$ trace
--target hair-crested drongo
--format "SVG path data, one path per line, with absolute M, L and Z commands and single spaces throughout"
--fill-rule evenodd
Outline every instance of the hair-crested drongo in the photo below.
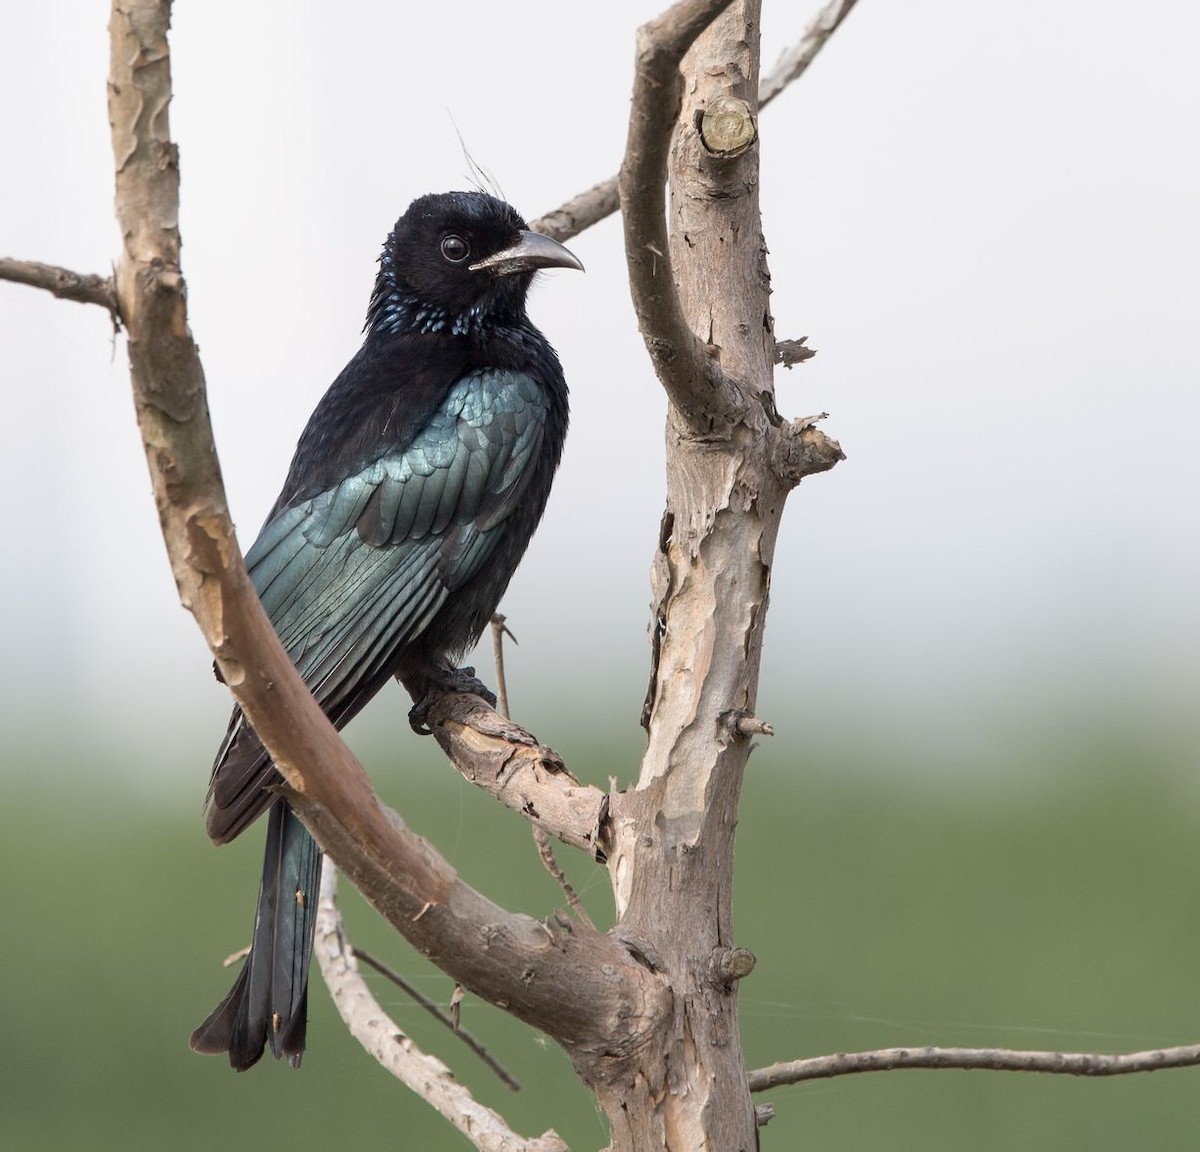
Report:
M 583 266 L 563 245 L 530 230 L 511 205 L 474 190 L 423 196 L 400 217 L 385 244 L 367 315 L 364 343 L 319 403 L 299 440 L 282 492 L 245 559 L 252 582 L 286 650 L 326 715 L 340 729 L 393 677 L 417 697 L 453 680 L 453 667 L 485 629 L 543 513 L 568 427 L 568 392 L 556 352 L 526 315 L 526 296 L 537 269 Z M 305 1045 L 307 988 L 321 861 L 321 851 L 276 789 L 282 780 L 251 727 L 236 708 L 213 768 L 206 827 L 214 843 L 228 842 L 269 809 L 266 850 L 251 949 L 231 991 L 190 1038 L 195 1051 L 224 1054 L 239 1071 L 256 1064 L 267 1045 L 298 1067 Z

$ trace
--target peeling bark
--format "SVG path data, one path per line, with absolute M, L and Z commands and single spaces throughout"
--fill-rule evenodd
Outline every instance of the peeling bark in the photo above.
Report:
M 757 1 L 736 2 L 698 38 L 683 64 L 683 97 L 670 158 L 670 220 L 668 258 L 655 266 L 639 318 L 653 362 L 670 400 L 667 423 L 667 508 L 653 569 L 655 660 L 645 718 L 650 738 L 636 787 L 612 800 L 613 849 L 609 864 L 619 915 L 616 933 L 672 987 L 674 1007 L 649 1060 L 628 1080 L 596 1089 L 613 1129 L 613 1152 L 647 1148 L 746 1152 L 757 1147 L 757 1121 L 743 1066 L 731 956 L 748 972 L 747 952 L 736 948 L 732 916 L 734 834 L 742 779 L 754 728 L 736 720 L 754 716 L 772 559 L 784 501 L 790 486 L 775 466 L 774 349 L 768 302 L 769 282 L 757 200 Z M 626 240 L 632 281 L 646 276 L 645 248 L 653 223 L 626 220 Z M 654 210 L 662 194 L 645 188 L 623 200 L 627 214 Z M 675 303 L 663 299 L 665 274 L 673 272 Z M 674 333 L 676 307 L 687 327 L 687 340 Z M 655 28 L 648 25 L 638 44 L 649 52 Z M 700 363 L 687 350 L 704 349 Z M 650 155 L 655 144 L 637 140 Z

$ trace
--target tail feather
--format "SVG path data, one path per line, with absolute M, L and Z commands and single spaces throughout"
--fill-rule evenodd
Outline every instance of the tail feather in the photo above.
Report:
M 259 1061 L 269 1041 L 275 1058 L 286 1056 L 293 1067 L 299 1067 L 305 1046 L 308 972 L 312 954 L 321 863 L 320 849 L 285 801 L 278 799 L 269 813 L 265 855 L 251 950 L 230 992 L 191 1035 L 191 1049 L 206 1054 L 228 1053 L 231 1065 L 241 1072 Z

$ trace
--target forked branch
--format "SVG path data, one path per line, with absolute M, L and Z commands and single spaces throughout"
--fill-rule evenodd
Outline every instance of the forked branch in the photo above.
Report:
M 229 518 L 209 422 L 203 373 L 188 327 L 179 255 L 177 162 L 169 131 L 168 0 L 113 0 L 110 110 L 124 255 L 113 279 L 29 261 L 0 258 L 0 279 L 46 290 L 59 298 L 102 306 L 127 327 L 136 406 L 168 550 L 182 600 L 194 613 L 228 685 L 290 784 L 292 803 L 385 916 L 454 977 L 570 1046 L 623 1044 L 633 1051 L 666 1015 L 668 996 L 620 944 L 583 926 L 569 928 L 508 913 L 463 883 L 440 855 L 378 804 L 365 773 L 318 708 L 282 650 L 248 580 Z M 678 65 L 688 46 L 730 0 L 685 0 L 645 30 L 639 47 L 638 93 L 619 198 L 615 180 L 596 186 L 539 221 L 542 230 L 562 238 L 576 234 L 624 204 L 640 321 L 673 399 L 684 410 L 707 388 L 723 385 L 721 369 L 686 324 L 673 289 L 661 200 L 668 137 L 678 108 Z M 574 780 L 555 754 L 472 698 L 450 694 L 430 706 L 430 725 L 459 770 L 558 838 L 600 857 L 608 850 L 607 796 Z M 514 1134 L 496 1114 L 476 1104 L 442 1064 L 416 1051 L 365 990 L 332 903 L 332 868 L 320 909 L 317 951 L 331 987 L 355 1034 L 388 1066 L 402 1053 L 418 1089 L 481 1148 L 494 1152 L 563 1152 L 565 1145 L 551 1132 L 531 1141 Z M 751 1091 L 852 1073 L 908 1068 L 970 1068 L 1108 1077 L 1200 1064 L 1200 1044 L 1124 1054 L 1076 1053 L 925 1047 L 838 1054 L 774 1065 L 748 1074 Z M 758 87 L 763 105 L 799 76 L 849 11 L 855 0 L 831 0 L 800 43 Z M 798 477 L 836 461 L 808 420 L 789 425 L 775 472 Z M 743 974 L 731 966 L 717 972 L 721 979 Z

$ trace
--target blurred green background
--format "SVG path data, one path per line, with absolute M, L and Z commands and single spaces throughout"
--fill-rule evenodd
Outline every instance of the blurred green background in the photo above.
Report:
M 738 836 L 737 937 L 760 961 L 742 989 L 743 1038 L 751 1066 L 824 1052 L 928 1043 L 1093 1050 L 1131 1050 L 1194 1041 L 1200 1034 L 1195 972 L 1200 936 L 1200 797 L 1185 778 L 1187 745 L 1169 734 L 1107 729 L 1067 742 L 1024 738 L 1007 773 L 841 759 L 836 748 L 768 741 L 752 756 Z M 89 771 L 115 787 L 32 790 L 5 797 L 0 848 L 6 939 L 0 994 L 0 1146 L 5 1149 L 466 1148 L 467 1143 L 375 1065 L 345 1034 L 318 979 L 313 991 L 309 1054 L 298 1073 L 269 1060 L 243 1076 L 187 1050 L 187 1036 L 232 979 L 219 965 L 248 935 L 261 846 L 257 834 L 219 852 L 207 846 L 195 799 L 139 799 L 101 759 Z M 1200 1132 L 1200 1069 L 1102 1081 L 982 1072 L 892 1072 L 777 1089 L 766 1095 L 777 1115 L 762 1136 L 764 1149 L 1194 1149 Z M 361 748 L 387 799 L 450 855 L 467 879 L 512 906 L 542 914 L 561 903 L 521 821 L 451 776 L 431 743 L 403 735 Z M 462 1019 L 527 1086 L 515 1096 L 396 989 L 369 977 L 393 1017 L 527 1135 L 555 1127 L 577 1152 L 604 1146 L 604 1126 L 555 1045 L 475 1000 L 465 1001 Z M 352 935 L 444 1003 L 452 989 L 343 885 L 343 905 Z M 559 741 L 576 771 L 599 783 L 635 764 L 639 746 Z M 562 849 L 559 854 L 598 920 L 611 916 L 606 875 Z M 181 779 L 196 772 L 187 749 L 162 769 Z

